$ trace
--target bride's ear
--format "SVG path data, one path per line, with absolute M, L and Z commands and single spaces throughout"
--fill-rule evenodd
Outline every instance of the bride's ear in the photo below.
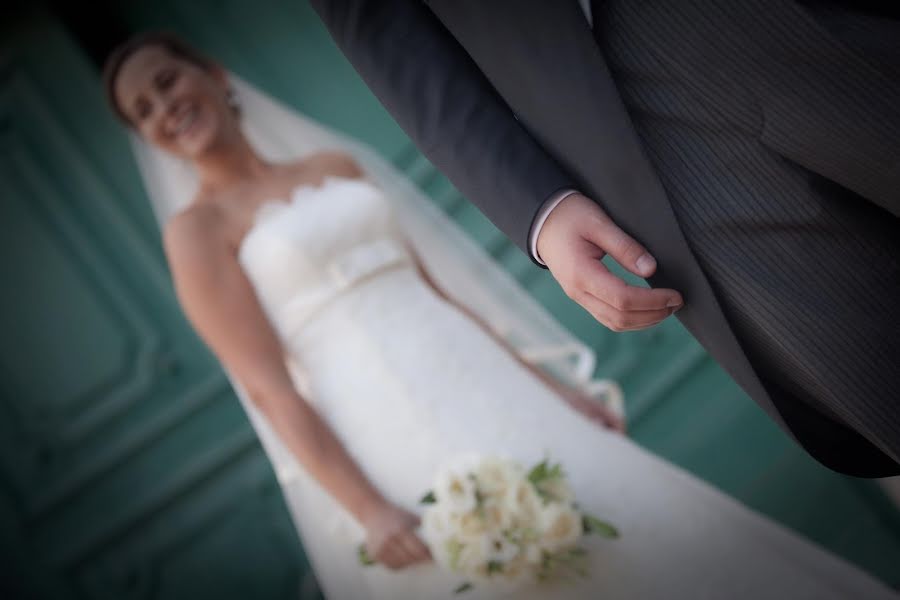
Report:
M 209 69 L 211 76 L 224 88 L 227 101 L 230 107 L 238 114 L 240 113 L 240 108 L 234 90 L 231 86 L 228 75 L 228 73 L 222 66 L 215 62 Z
M 207 69 L 211 76 L 220 84 L 227 89 L 230 87 L 230 83 L 228 79 L 228 74 L 225 68 L 218 63 L 212 63 Z

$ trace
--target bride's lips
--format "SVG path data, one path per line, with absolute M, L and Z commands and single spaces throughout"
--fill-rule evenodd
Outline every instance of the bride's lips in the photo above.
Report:
M 185 138 L 191 137 L 198 129 L 197 125 L 201 115 L 201 111 L 199 106 L 191 102 L 180 102 L 175 107 L 166 124 L 166 134 L 174 141 L 179 141 Z

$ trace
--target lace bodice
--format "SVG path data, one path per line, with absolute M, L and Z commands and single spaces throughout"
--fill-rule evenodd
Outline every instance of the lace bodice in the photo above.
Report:
M 379 189 L 367 181 L 328 177 L 320 187 L 305 185 L 294 190 L 289 201 L 271 201 L 260 209 L 250 230 L 241 244 L 239 256 L 242 265 L 253 283 L 263 307 L 282 337 L 289 338 L 320 310 L 345 292 L 384 270 L 413 265 L 388 206 Z

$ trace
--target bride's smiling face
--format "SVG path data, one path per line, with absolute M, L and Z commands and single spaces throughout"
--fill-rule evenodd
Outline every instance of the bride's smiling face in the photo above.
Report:
M 223 70 L 216 67 L 205 68 L 175 55 L 162 46 L 148 45 L 133 52 L 121 65 L 114 83 L 115 103 L 134 128 L 146 139 L 166 151 L 187 159 L 196 159 L 215 146 L 225 143 L 238 128 L 237 117 L 227 98 L 227 81 Z

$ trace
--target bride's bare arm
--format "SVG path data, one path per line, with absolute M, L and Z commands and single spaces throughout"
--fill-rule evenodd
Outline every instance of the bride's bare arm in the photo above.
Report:
M 407 247 L 412 255 L 420 276 L 436 293 L 447 302 L 455 307 L 478 325 L 500 345 L 506 349 L 515 359 L 549 387 L 557 392 L 571 407 L 598 424 L 625 433 L 625 423 L 604 406 L 589 398 L 582 392 L 564 384 L 532 364 L 524 360 L 508 342 L 494 332 L 480 316 L 468 307 L 454 299 L 436 283 L 409 242 Z
M 317 153 L 311 156 L 304 161 L 308 168 L 324 176 L 333 176 L 351 179 L 357 179 L 362 178 L 366 175 L 360 166 L 351 155 L 338 151 L 326 151 Z
M 408 540 L 416 524 L 414 516 L 388 503 L 368 480 L 329 427 L 295 389 L 285 363 L 283 349 L 228 241 L 222 233 L 217 214 L 210 210 L 181 215 L 166 227 L 165 244 L 178 297 L 187 316 L 199 334 L 221 361 L 245 388 L 251 399 L 264 413 L 280 438 L 299 461 L 368 531 L 370 550 L 385 565 L 398 567 L 427 558 L 427 550 L 417 538 L 415 542 Z

